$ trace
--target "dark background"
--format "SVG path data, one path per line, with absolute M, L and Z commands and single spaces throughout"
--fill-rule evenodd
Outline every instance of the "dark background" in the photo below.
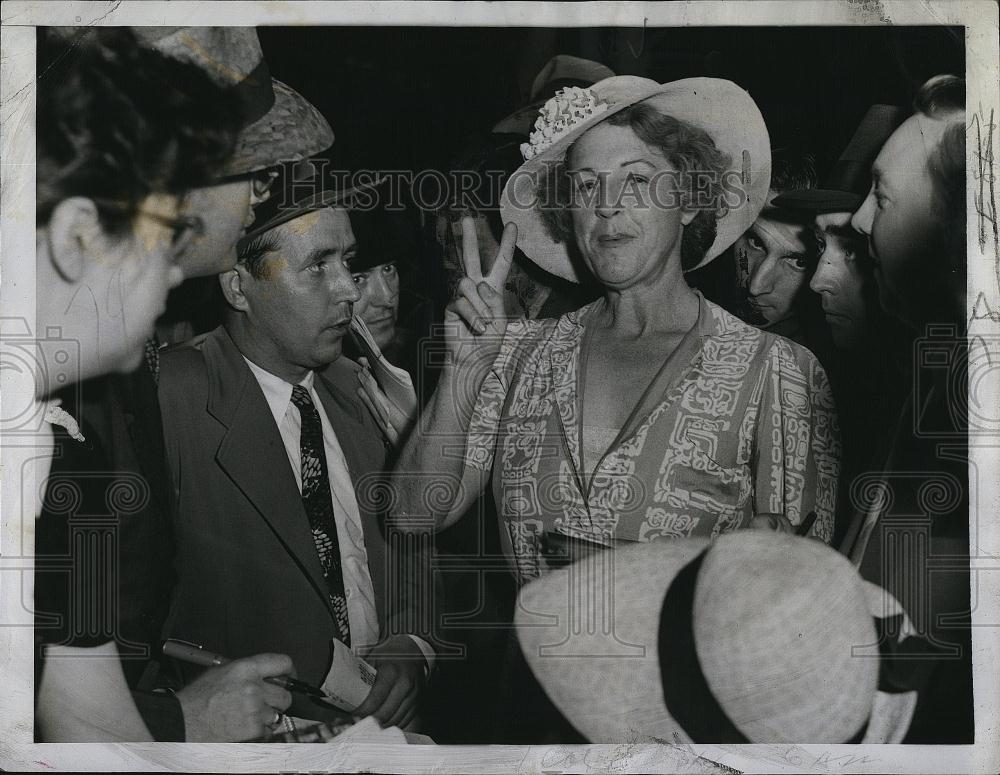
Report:
M 302 92 L 329 119 L 337 138 L 328 155 L 338 169 L 442 169 L 476 135 L 487 131 L 506 114 L 527 103 L 532 79 L 548 59 L 559 52 L 601 61 L 617 73 L 641 75 L 662 82 L 693 76 L 727 77 L 748 90 L 761 108 L 776 147 L 795 146 L 815 154 L 820 176 L 833 164 L 869 105 L 878 102 L 909 105 L 917 87 L 930 76 L 942 73 L 965 74 L 964 29 L 952 27 L 841 27 L 588 28 L 576 29 L 524 28 L 361 27 L 257 28 L 272 74 Z

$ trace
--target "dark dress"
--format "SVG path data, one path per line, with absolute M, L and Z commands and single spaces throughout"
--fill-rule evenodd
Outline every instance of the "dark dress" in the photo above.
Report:
M 184 723 L 179 703 L 172 695 L 145 691 L 156 682 L 160 638 L 174 583 L 174 550 L 169 481 L 155 381 L 145 364 L 134 373 L 93 379 L 61 391 L 62 408 L 78 421 L 86 441 L 76 441 L 60 426 L 54 426 L 54 454 L 41 510 L 36 524 L 35 629 L 37 678 L 42 667 L 41 644 L 90 647 L 114 641 L 121 656 L 121 666 L 143 719 L 157 741 L 184 740 Z

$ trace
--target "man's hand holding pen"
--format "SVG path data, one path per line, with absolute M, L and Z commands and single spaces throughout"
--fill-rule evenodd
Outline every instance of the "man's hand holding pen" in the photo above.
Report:
M 256 739 L 273 730 L 292 701 L 291 692 L 265 679 L 294 675 L 294 666 L 289 656 L 277 654 L 259 654 L 254 656 L 231 661 L 208 669 L 193 682 L 176 693 L 183 710 L 187 742 L 236 742 Z

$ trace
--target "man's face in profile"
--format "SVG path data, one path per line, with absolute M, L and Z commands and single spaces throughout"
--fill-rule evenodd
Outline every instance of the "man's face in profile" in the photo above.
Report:
M 879 316 L 877 290 L 871 268 L 865 239 L 850 226 L 852 212 L 819 213 L 815 220 L 814 234 L 818 253 L 817 265 L 809 287 L 820 296 L 824 313 L 834 344 L 840 349 L 853 349 L 864 342 L 867 334 L 871 333 L 873 319 Z
M 936 286 L 948 257 L 941 254 L 942 226 L 936 203 L 934 184 L 928 163 L 950 122 L 917 114 L 909 118 L 888 139 L 874 162 L 872 170 L 873 183 L 870 192 L 852 219 L 852 226 L 867 237 L 882 306 L 889 313 L 911 323 L 918 323 L 926 318 L 926 309 L 937 303 L 931 296 L 945 292 L 944 288 Z

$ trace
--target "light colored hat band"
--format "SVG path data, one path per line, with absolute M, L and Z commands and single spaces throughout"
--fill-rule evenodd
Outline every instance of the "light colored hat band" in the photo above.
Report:
M 230 90 L 235 97 L 239 106 L 242 127 L 249 126 L 265 116 L 275 103 L 275 95 L 269 69 L 265 60 L 261 59 L 254 69 Z
M 707 547 L 677 573 L 666 593 L 659 620 L 658 649 L 663 696 L 669 713 L 694 743 L 709 744 L 747 744 L 752 742 L 735 725 L 718 702 L 707 681 L 697 654 L 692 617 L 698 574 L 709 548 Z M 857 733 L 844 743 L 860 743 L 869 725 L 867 718 Z

